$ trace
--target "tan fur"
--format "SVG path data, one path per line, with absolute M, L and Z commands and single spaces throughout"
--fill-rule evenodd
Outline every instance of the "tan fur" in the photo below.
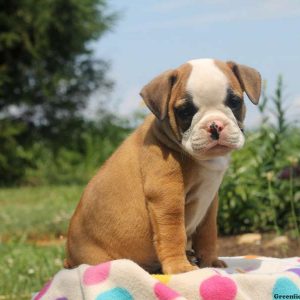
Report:
M 201 210 L 202 203 L 193 198 L 201 197 L 203 190 L 199 189 L 205 180 L 207 185 L 210 179 L 213 184 L 215 178 L 206 178 L 205 174 L 215 174 L 214 172 L 225 172 L 226 166 L 215 170 L 214 162 L 200 162 L 182 150 L 180 142 L 180 134 L 173 109 L 181 100 L 185 93 L 185 85 L 191 71 L 191 65 L 185 64 L 177 69 L 168 72 L 156 78 L 141 91 L 146 103 L 157 117 L 152 115 L 146 118 L 143 124 L 134 131 L 105 163 L 87 186 L 71 220 L 68 233 L 66 267 L 74 267 L 83 263 L 96 264 L 115 259 L 126 258 L 131 259 L 149 271 L 154 271 L 161 266 L 164 273 L 173 274 L 197 269 L 188 260 L 185 252 L 188 248 L 187 241 L 192 242 L 196 255 L 201 256 L 201 266 L 224 266 L 223 262 L 218 260 L 216 250 L 217 230 L 216 221 L 218 201 L 216 193 L 220 183 L 217 182 L 216 191 L 210 196 L 213 201 L 205 201 L 206 205 L 212 203 L 204 212 L 205 216 L 201 222 L 191 224 L 197 228 L 187 235 L 186 229 L 194 204 L 196 210 Z M 232 82 L 236 93 L 241 93 L 241 86 L 225 67 L 220 65 Z
M 230 85 L 237 95 L 242 99 L 243 99 L 243 92 L 244 92 L 240 84 L 238 79 L 235 75 L 232 69 L 233 67 L 233 62 L 230 62 L 226 63 L 215 59 L 215 63 L 218 67 L 227 77 L 229 79 Z M 242 105 L 241 110 L 237 113 L 237 118 L 241 123 L 239 124 L 242 128 L 242 122 L 245 118 L 246 110 L 246 106 Z
M 186 64 L 181 65 L 177 70 L 177 83 L 174 87 L 172 91 L 171 97 L 168 106 L 169 116 L 169 120 L 171 127 L 176 136 L 178 140 L 180 136 L 179 129 L 176 118 L 174 114 L 173 109 L 176 105 L 176 102 L 180 102 L 181 99 L 184 98 L 186 90 L 186 83 L 190 74 L 192 69 L 191 65 L 186 63 Z
M 167 115 L 167 110 L 172 88 L 177 78 L 177 70 L 169 70 L 164 72 L 155 78 L 148 84 L 143 88 L 140 94 L 143 98 L 146 104 L 153 113 L 159 120 L 163 120 Z
M 232 88 L 236 93 L 236 94 L 242 98 L 243 98 L 243 91 L 237 78 L 232 71 L 231 64 L 231 63 L 229 64 L 225 62 L 217 60 L 215 60 L 215 63 L 221 71 L 225 74 L 229 81 Z
M 161 264 L 165 273 L 176 273 L 194 269 L 187 260 L 185 253 L 186 238 L 184 224 L 184 180 L 188 180 L 188 171 L 185 179 L 183 172 L 187 164 L 192 165 L 191 158 L 184 156 L 179 152 L 167 147 L 162 147 L 162 139 L 166 138 L 161 132 L 158 122 L 153 116 L 149 116 L 141 127 L 136 130 L 119 148 L 109 159 L 87 186 L 70 224 L 68 236 L 68 265 L 73 267 L 82 263 L 95 264 L 113 259 L 124 258 L 132 259 L 150 272 Z M 170 146 L 176 149 L 178 147 L 174 141 L 169 140 Z M 183 245 L 178 247 L 173 245 Z
M 243 90 L 244 91 L 245 91 L 250 100 L 255 104 L 258 104 L 261 92 L 261 76 L 259 72 L 252 68 L 244 65 L 238 64 L 234 62 L 228 62 L 228 64 L 239 81 Z

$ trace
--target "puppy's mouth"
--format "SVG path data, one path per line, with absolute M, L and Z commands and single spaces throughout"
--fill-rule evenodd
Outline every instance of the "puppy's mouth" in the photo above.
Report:
M 198 136 L 192 138 L 191 144 L 193 151 L 198 152 L 196 153 L 202 152 L 200 153 L 207 152 L 228 152 L 235 149 L 239 149 L 243 146 L 244 140 L 239 131 L 234 131 L 229 134 L 225 132 L 213 132 L 210 134 L 205 133 Z
M 229 143 L 225 141 L 221 141 L 217 140 L 219 141 L 208 142 L 208 143 L 203 145 L 195 144 L 193 142 L 192 147 L 195 152 L 205 152 L 213 150 L 215 151 L 219 150 L 228 151 L 240 148 L 237 146 L 239 145 Z

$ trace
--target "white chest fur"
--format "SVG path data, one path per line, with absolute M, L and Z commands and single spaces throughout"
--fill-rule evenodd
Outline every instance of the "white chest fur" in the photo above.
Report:
M 199 169 L 197 178 L 190 185 L 186 187 L 185 223 L 187 236 L 189 239 L 194 232 L 205 216 L 209 207 L 218 191 L 224 175 L 229 163 L 229 156 L 225 157 L 220 157 L 207 161 L 203 161 L 199 163 Z

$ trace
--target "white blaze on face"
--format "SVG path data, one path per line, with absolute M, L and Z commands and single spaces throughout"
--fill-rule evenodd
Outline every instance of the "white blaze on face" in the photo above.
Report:
M 198 59 L 187 62 L 192 65 L 192 69 L 186 84 L 186 92 L 192 96 L 193 102 L 200 110 L 194 116 L 190 128 L 183 134 L 182 143 L 183 147 L 191 154 L 201 158 L 205 158 L 211 148 L 218 144 L 233 149 L 241 148 L 244 143 L 244 137 L 230 108 L 226 107 L 224 103 L 227 96 L 227 92 L 230 87 L 229 81 L 225 74 L 218 68 L 213 59 Z M 211 138 L 211 134 L 208 132 L 209 124 L 215 121 L 220 121 L 224 126 L 224 130 L 220 133 L 220 137 L 217 141 Z
M 187 92 L 188 92 L 193 96 L 193 100 L 195 104 L 199 107 L 215 106 L 222 104 L 226 97 L 227 91 L 229 85 L 228 80 L 224 73 L 216 66 L 213 59 L 198 59 L 187 62 L 192 65 L 192 70 L 186 85 Z

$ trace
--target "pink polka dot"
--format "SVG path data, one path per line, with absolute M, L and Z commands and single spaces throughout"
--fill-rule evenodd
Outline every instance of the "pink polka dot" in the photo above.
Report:
M 107 262 L 102 264 L 94 266 L 91 266 L 86 269 L 83 276 L 83 281 L 85 285 L 92 285 L 97 284 L 103 281 L 108 277 L 110 270 L 110 266 L 111 266 L 110 262 Z
M 205 280 L 201 283 L 199 292 L 203 300 L 233 300 L 235 297 L 237 293 L 237 288 L 235 282 L 229 278 L 217 275 L 215 275 Z
M 180 296 L 179 294 L 165 285 L 159 282 L 155 284 L 154 289 L 155 294 L 159 300 L 171 300 L 176 298 Z
M 48 282 L 44 285 L 42 289 L 34 298 L 34 300 L 38 300 L 40 299 L 45 295 L 51 284 L 51 281 Z

